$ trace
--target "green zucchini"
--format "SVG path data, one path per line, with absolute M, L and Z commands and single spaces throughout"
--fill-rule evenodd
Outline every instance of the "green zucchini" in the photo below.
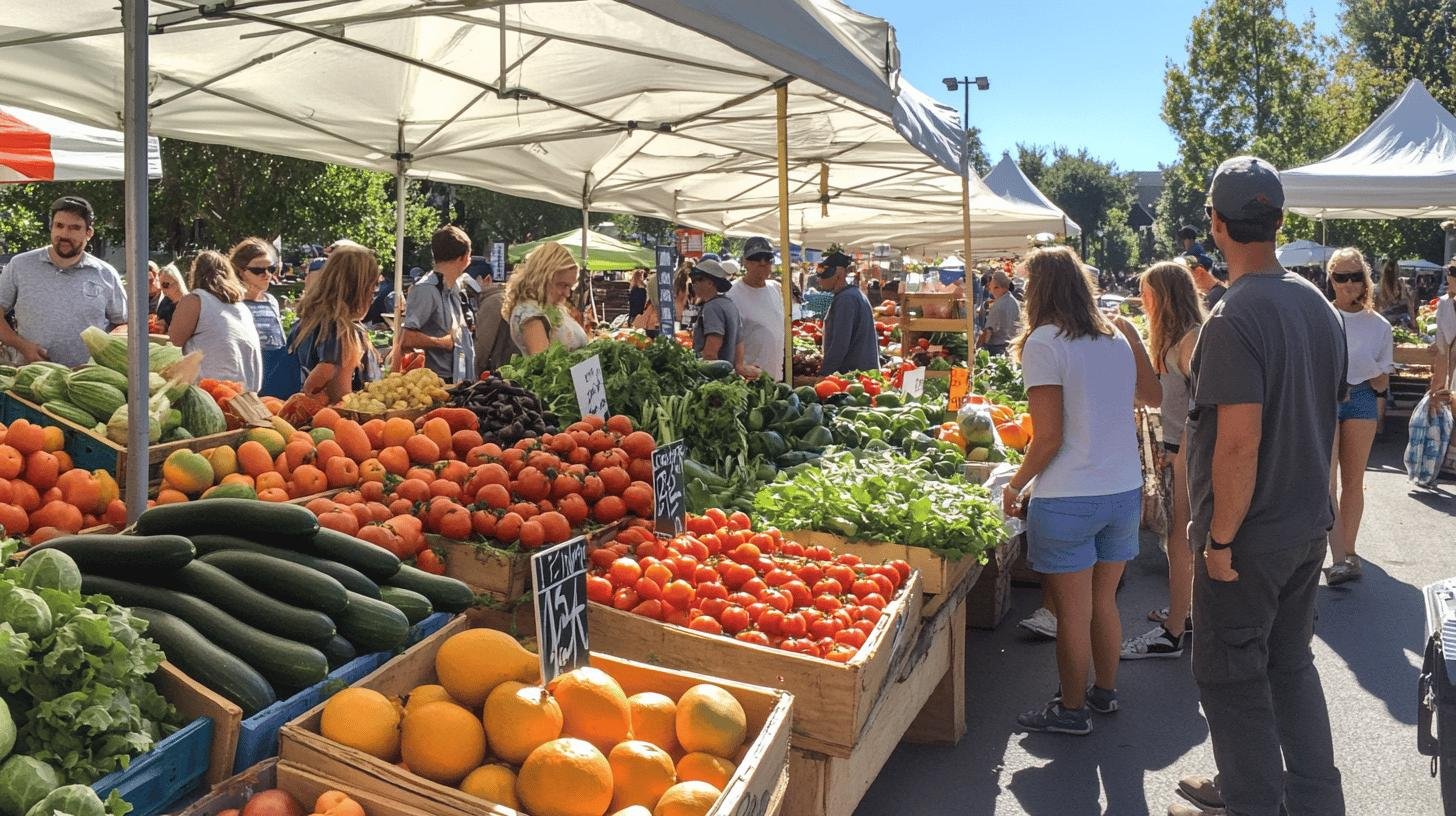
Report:
M 390 651 L 402 646 L 407 639 L 410 623 L 403 612 L 387 603 L 350 592 L 349 604 L 345 611 L 334 616 L 339 635 L 345 638 L 357 649 L 363 652 Z
M 229 535 L 203 534 L 191 536 L 192 541 L 199 553 L 208 554 L 220 551 L 250 551 L 306 566 L 333 578 L 347 590 L 377 599 L 379 595 L 379 586 L 357 570 L 343 564 L 291 549 L 266 545 L 247 539 Z
M 286 603 L 299 607 L 314 609 L 330 615 L 343 611 L 349 603 L 345 587 L 335 578 L 304 565 L 258 552 L 237 549 L 211 552 L 203 556 L 200 560 L 218 568 L 256 589 Z
M 326 658 L 319 650 L 304 644 L 266 633 L 239 621 L 212 604 L 187 594 L 102 576 L 83 575 L 82 589 L 85 594 L 105 594 L 122 606 L 146 606 L 176 615 L 194 627 L 207 639 L 252 666 L 270 683 L 276 692 L 289 692 L 307 687 L 325 679 L 328 671 Z
M 435 610 L 453 613 L 462 612 L 475 604 L 475 593 L 464 583 L 458 580 L 425 572 L 409 565 L 402 565 L 398 574 L 388 580 L 387 585 L 414 591 L 428 598 Z
M 400 559 L 384 548 L 332 529 L 322 527 L 312 539 L 311 550 L 321 557 L 353 567 L 371 579 L 376 581 L 388 579 L 399 571 Z
M 415 591 L 397 587 L 385 585 L 380 587 L 382 601 L 398 609 L 404 613 L 410 625 L 414 625 L 430 615 L 433 611 L 432 605 L 427 597 Z
M 56 549 L 71 557 L 83 573 L 111 575 L 129 575 L 141 572 L 151 574 L 179 569 L 193 560 L 197 551 L 189 539 L 174 535 L 151 535 L 88 534 L 60 536 L 36 545 L 25 551 L 26 555 L 46 549 Z
M 200 561 L 194 561 L 166 577 L 166 585 L 187 593 L 213 604 L 242 622 L 275 635 L 306 643 L 326 640 L 336 633 L 333 621 L 326 615 L 316 610 L 300 608 L 275 599 L 213 565 Z
M 276 702 L 276 696 L 267 681 L 248 664 L 206 639 L 193 627 L 182 619 L 163 611 L 139 606 L 130 608 L 132 613 L 148 622 L 146 636 L 161 646 L 168 659 L 193 679 L 239 706 L 245 718 Z
M 330 670 L 334 670 L 355 659 L 359 655 L 354 647 L 345 639 L 336 635 L 327 641 L 316 645 L 327 659 Z
M 147 510 L 137 519 L 136 529 L 142 535 L 171 534 L 189 537 L 201 534 L 231 534 L 241 530 L 248 536 L 270 542 L 309 543 L 320 528 L 317 519 L 310 511 L 298 505 L 242 499 L 213 499 L 205 503 L 193 502 L 159 505 Z

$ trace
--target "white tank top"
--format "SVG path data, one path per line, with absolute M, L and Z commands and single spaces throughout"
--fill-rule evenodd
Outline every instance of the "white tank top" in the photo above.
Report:
M 200 298 L 201 306 L 196 329 L 184 345 L 184 353 L 202 351 L 201 377 L 242 382 L 248 391 L 256 391 L 261 387 L 262 373 L 261 347 L 254 320 L 246 304 L 242 302 L 226 304 L 209 292 L 195 288 L 192 292 Z

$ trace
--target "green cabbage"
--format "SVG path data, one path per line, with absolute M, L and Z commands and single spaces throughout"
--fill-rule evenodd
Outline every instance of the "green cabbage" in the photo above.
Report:
M 8 756 L 15 744 L 17 733 L 16 727 L 10 713 L 8 704 L 0 698 L 0 759 Z
M 13 587 L 0 602 L 0 618 L 11 625 L 16 631 L 27 635 L 34 639 L 42 639 L 49 635 L 53 627 L 53 621 L 50 608 L 40 596 L 28 589 L 21 587 Z
M 26 816 L 107 816 L 105 805 L 95 791 L 87 785 L 73 784 L 56 788 L 35 804 L 27 811 Z
M 0 816 L 25 816 L 32 807 L 61 785 L 60 777 L 51 766 L 30 756 L 14 755 L 5 760 L 0 766 Z
M 79 592 L 81 587 L 81 575 L 79 569 L 73 560 L 63 552 L 53 549 L 42 549 L 27 556 L 20 566 L 21 586 L 32 589 L 49 588 L 69 592 Z

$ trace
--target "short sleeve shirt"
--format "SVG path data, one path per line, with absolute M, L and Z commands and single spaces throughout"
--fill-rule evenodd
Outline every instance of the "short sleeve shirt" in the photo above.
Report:
M 523 334 L 523 328 L 527 322 L 533 319 L 541 319 L 547 323 L 549 342 L 563 345 L 568 351 L 575 350 L 587 345 L 589 339 L 583 327 L 561 306 L 543 306 L 538 303 L 523 300 L 515 305 L 509 318 L 510 337 L 516 346 L 524 351 L 526 347 Z
M 719 295 L 703 304 L 693 331 L 693 351 L 702 357 L 708 335 L 718 335 L 722 337 L 722 342 L 716 359 L 731 362 L 736 362 L 736 349 L 741 335 L 742 323 L 739 311 L 733 300 L 725 295 Z
M 339 338 L 331 332 L 322 334 L 315 329 L 300 339 L 297 349 L 297 356 L 305 377 L 317 365 L 325 363 L 343 365 L 343 349 Z M 356 391 L 362 388 L 365 383 L 380 379 L 381 371 L 378 359 L 369 343 L 367 332 L 357 323 L 354 328 L 358 335 L 357 341 L 363 350 L 362 358 L 352 377 L 351 388 Z M 300 326 L 295 326 L 296 333 Z
M 453 347 L 449 349 L 425 348 L 426 365 L 443 379 L 454 382 L 463 382 L 474 379 L 474 344 L 465 320 L 457 288 L 445 288 L 437 272 L 432 272 L 415 283 L 408 293 L 403 327 L 435 337 L 450 335 L 453 339 Z
M 127 301 L 122 281 L 114 267 L 86 252 L 75 265 L 63 269 L 52 262 L 48 247 L 16 255 L 0 273 L 0 312 L 14 310 L 18 333 L 45 349 L 51 361 L 74 367 L 85 363 L 90 355 L 79 334 L 89 326 L 106 330 L 127 321 Z
M 990 333 L 988 343 L 994 345 L 1006 345 L 1021 331 L 1021 305 L 1011 293 L 1007 292 L 991 302 L 985 326 Z
M 1328 493 L 1330 462 L 1338 405 L 1343 396 L 1347 352 L 1340 319 L 1322 293 L 1306 280 L 1288 271 L 1278 274 L 1245 275 L 1234 282 L 1201 330 L 1191 365 L 1192 398 L 1185 439 L 1189 449 L 1189 485 L 1192 508 L 1192 540 L 1196 546 L 1206 538 L 1213 511 L 1212 468 L 1220 405 L 1260 403 L 1262 429 L 1253 497 L 1236 542 L 1244 551 L 1265 551 L 1308 542 L 1327 533 L 1333 520 Z

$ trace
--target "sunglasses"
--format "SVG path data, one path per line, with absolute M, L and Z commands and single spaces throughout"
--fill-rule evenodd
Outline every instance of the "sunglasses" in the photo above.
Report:
M 276 265 L 270 265 L 265 267 L 253 266 L 244 267 L 245 271 L 257 274 L 273 274 L 280 268 Z
M 161 289 L 170 289 L 175 288 L 173 284 L 165 282 L 161 284 Z
M 1335 273 L 1330 276 L 1333 282 L 1342 284 L 1359 282 L 1363 280 L 1363 273 L 1359 272 L 1352 272 L 1350 273 Z

